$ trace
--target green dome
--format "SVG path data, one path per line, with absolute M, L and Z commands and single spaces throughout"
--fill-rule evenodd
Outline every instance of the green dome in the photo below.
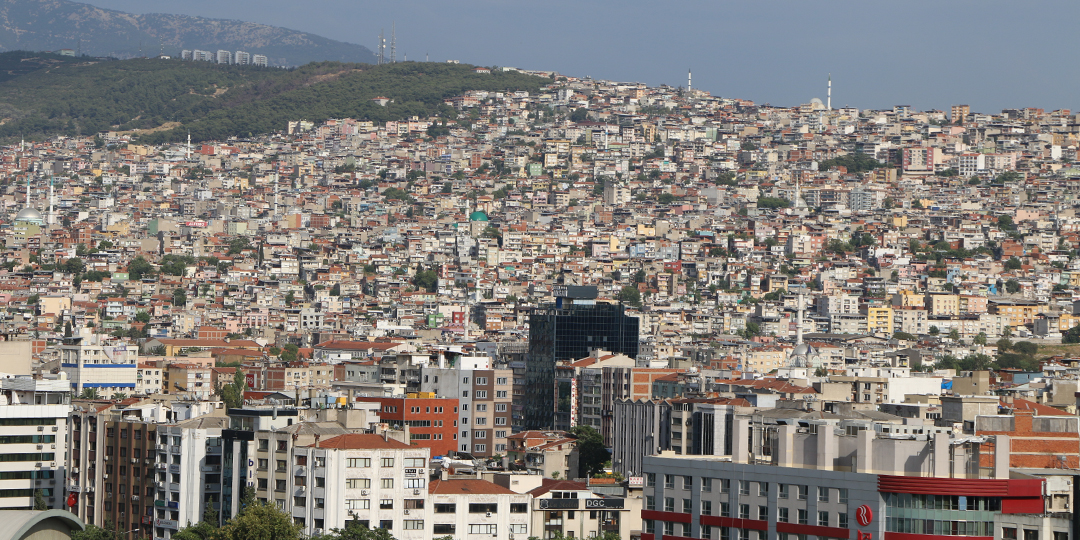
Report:
M 486 213 L 482 211 L 476 211 L 471 213 L 469 217 L 469 221 L 485 221 L 483 222 L 490 221 Z

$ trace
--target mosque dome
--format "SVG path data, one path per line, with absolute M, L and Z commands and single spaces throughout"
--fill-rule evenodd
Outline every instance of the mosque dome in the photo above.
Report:
M 15 219 L 17 221 L 35 221 L 39 222 L 43 221 L 43 217 L 39 211 L 31 207 L 27 207 L 20 211 L 17 215 Z
M 470 214 L 469 219 L 471 221 L 480 221 L 484 222 L 489 221 L 489 219 L 486 213 L 482 211 L 475 211 Z

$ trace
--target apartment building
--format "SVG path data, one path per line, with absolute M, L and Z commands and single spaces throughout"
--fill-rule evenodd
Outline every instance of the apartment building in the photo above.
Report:
M 227 417 L 204 415 L 174 424 L 158 426 L 154 448 L 156 454 L 154 486 L 157 490 L 156 514 L 154 520 L 155 538 L 171 538 L 172 534 L 187 524 L 202 521 L 207 508 L 220 509 L 222 477 L 222 429 L 227 427 L 230 421 Z
M 457 444 L 459 405 L 459 400 L 450 398 L 436 398 L 434 393 L 407 394 L 403 397 L 357 397 L 358 402 L 378 403 L 379 415 L 382 421 L 393 426 L 408 426 L 410 444 L 431 449 L 431 456 L 442 456 L 458 450 Z
M 420 388 L 422 392 L 429 392 L 441 398 L 455 399 L 459 400 L 458 431 L 458 451 L 470 453 L 477 457 L 488 457 L 506 452 L 506 438 L 511 432 L 511 410 L 513 379 L 513 371 L 509 369 L 493 369 L 491 358 L 486 356 L 469 356 L 450 354 L 440 356 L 438 364 L 421 368 Z
M 472 479 L 438 479 L 430 482 L 426 505 L 429 509 L 426 515 L 430 523 L 431 537 L 437 538 L 448 535 L 458 538 L 474 538 L 479 536 L 510 539 L 535 536 L 530 526 L 530 502 L 533 498 L 528 494 L 520 494 L 486 480 Z
M 631 530 L 638 530 L 635 515 L 639 508 L 627 503 L 630 499 L 619 497 L 606 497 L 591 491 L 586 483 L 573 481 L 544 478 L 541 485 L 528 492 L 532 499 L 532 535 L 541 538 L 565 537 L 590 538 L 612 533 L 621 538 L 631 538 Z
M 65 372 L 73 391 L 80 395 L 85 389 L 92 389 L 102 396 L 108 397 L 115 393 L 131 393 L 136 389 L 138 351 L 136 346 L 124 341 L 112 340 L 107 336 L 93 334 L 88 336 L 65 338 L 64 343 L 58 346 L 60 358 L 60 369 Z
M 69 384 L 62 373 L 55 379 L 34 379 L 30 377 L 7 378 L 0 380 L 0 452 L 0 510 L 27 510 L 34 508 L 35 492 L 39 491 L 50 508 L 62 508 L 64 503 L 65 461 L 68 429 L 66 419 L 71 409 Z

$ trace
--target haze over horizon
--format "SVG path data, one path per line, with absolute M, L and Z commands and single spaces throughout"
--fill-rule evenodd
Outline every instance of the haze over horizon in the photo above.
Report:
M 1072 32 L 1069 23 L 1080 16 L 1080 4 L 1061 1 L 1029 3 L 963 0 L 941 3 L 924 0 L 872 3 L 843 0 L 821 3 L 780 0 L 766 4 L 690 0 L 671 4 L 626 0 L 617 5 L 590 1 L 551 0 L 541 6 L 510 0 L 464 0 L 451 4 L 429 0 L 369 2 L 330 0 L 302 3 L 279 0 L 191 0 L 181 3 L 158 0 L 90 0 L 92 5 L 136 13 L 163 12 L 252 21 L 304 31 L 374 49 L 381 28 L 389 41 L 392 22 L 397 22 L 398 59 L 446 61 L 555 70 L 564 74 L 659 85 L 686 86 L 688 68 L 693 70 L 693 86 L 720 96 L 790 106 L 825 97 L 827 75 L 833 74 L 833 107 L 886 108 L 903 103 L 921 111 L 968 103 L 974 112 L 998 112 L 1003 108 L 1080 109 L 1080 103 L 1069 89 L 1080 83 L 1080 72 L 1066 54 Z

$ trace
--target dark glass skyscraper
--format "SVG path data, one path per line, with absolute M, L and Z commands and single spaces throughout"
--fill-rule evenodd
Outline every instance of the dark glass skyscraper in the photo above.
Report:
M 555 397 L 555 366 L 558 361 L 586 358 L 596 348 L 637 358 L 639 343 L 639 322 L 637 318 L 625 315 L 622 304 L 596 303 L 596 287 L 564 287 L 557 295 L 556 303 L 536 308 L 530 315 L 529 351 L 526 363 L 526 393 L 524 407 L 524 429 L 551 429 L 554 425 L 556 408 Z

